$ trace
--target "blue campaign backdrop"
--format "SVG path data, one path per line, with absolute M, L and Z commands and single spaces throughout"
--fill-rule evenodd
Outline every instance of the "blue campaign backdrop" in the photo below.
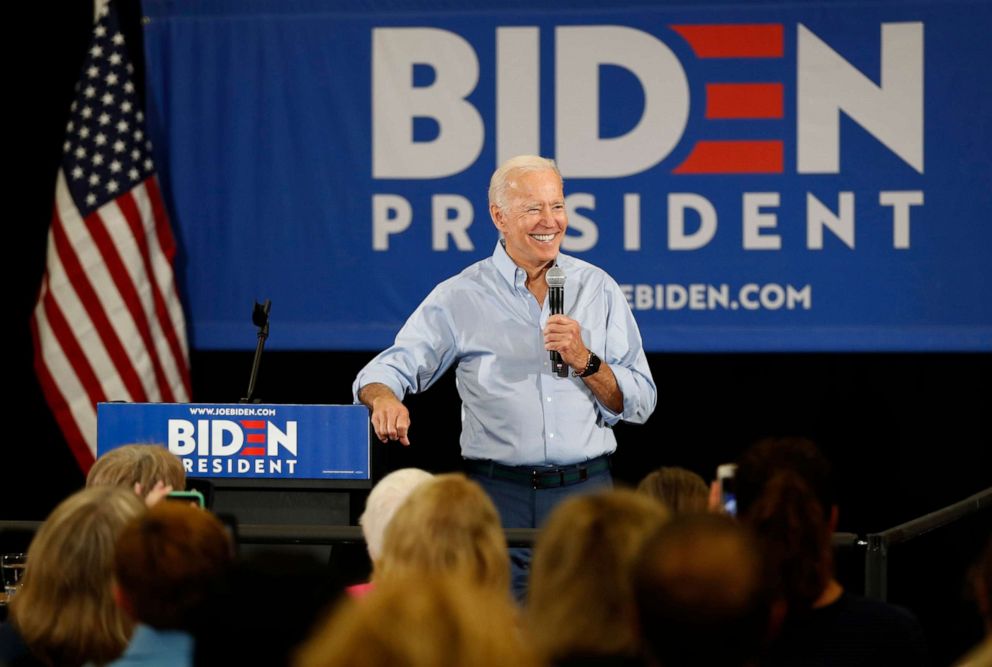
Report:
M 253 348 L 248 320 L 252 299 L 272 299 L 272 348 L 370 350 L 387 346 L 405 319 L 436 283 L 491 253 L 497 238 L 488 213 L 487 180 L 501 159 L 516 152 L 537 152 L 560 161 L 572 223 L 563 250 L 607 269 L 628 295 L 648 351 L 992 350 L 992 48 L 987 35 L 992 9 L 988 2 L 764 3 L 669 5 L 633 3 L 617 9 L 582 1 L 563 11 L 546 0 L 492 7 L 480 2 L 145 0 L 149 127 L 181 249 L 180 273 L 194 348 Z

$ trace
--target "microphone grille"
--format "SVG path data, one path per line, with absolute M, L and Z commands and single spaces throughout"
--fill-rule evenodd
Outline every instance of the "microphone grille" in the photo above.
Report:
M 555 288 L 556 287 L 563 287 L 566 280 L 565 272 L 557 266 L 552 266 L 546 273 L 546 281 L 549 287 Z

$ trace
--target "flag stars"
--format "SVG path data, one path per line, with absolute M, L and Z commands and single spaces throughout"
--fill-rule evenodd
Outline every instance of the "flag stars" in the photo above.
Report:
M 102 103 L 106 106 L 112 105 L 114 101 L 114 96 L 108 92 L 103 95 L 101 99 Z
M 132 167 L 128 172 L 128 175 L 131 181 L 137 181 L 140 175 L 139 171 L 135 168 Z
M 128 74 L 133 74 L 134 72 L 134 68 L 133 64 L 129 62 L 129 63 L 126 64 L 126 70 Z
M 95 204 L 97 199 L 94 193 L 91 192 L 87 194 L 86 198 L 86 202 L 88 206 L 91 206 Z
M 109 62 L 114 66 L 118 65 L 122 62 L 122 58 L 120 54 L 114 51 L 109 58 Z
M 118 32 L 113 35 L 112 40 L 113 44 L 119 46 L 124 44 L 124 39 L 123 35 L 119 32 Z
M 94 166 L 99 166 L 103 164 L 104 160 L 103 155 L 99 153 L 95 153 L 92 157 L 92 162 Z
M 117 74 L 110 72 L 105 78 L 106 85 L 113 86 L 117 84 L 119 78 Z
M 71 133 L 74 129 L 75 127 L 74 122 L 70 120 L 67 125 L 66 130 L 67 133 Z
M 93 58 L 98 58 L 102 57 L 103 53 L 103 48 L 98 45 L 94 45 L 89 52 Z
M 101 126 L 105 126 L 109 124 L 111 119 L 108 113 L 104 112 L 99 117 L 98 121 Z
M 139 111 L 136 112 L 135 116 L 137 121 L 139 122 L 143 122 L 144 116 L 143 117 L 143 112 L 139 110 Z
M 118 190 L 119 186 L 116 180 L 110 180 L 106 185 L 106 189 L 108 193 L 113 193 Z
M 88 86 L 84 91 L 84 96 L 88 98 L 92 98 L 96 95 L 96 91 L 94 86 Z
M 84 126 L 79 129 L 78 133 L 79 137 L 84 139 L 88 137 L 90 132 L 88 127 Z
M 81 167 L 77 165 L 71 170 L 71 175 L 74 180 L 81 180 L 84 174 L 84 170 Z
M 65 141 L 63 145 L 63 152 L 65 153 L 69 153 L 71 149 L 72 145 L 70 141 Z
M 91 186 L 97 186 L 100 182 L 100 176 L 96 173 L 92 173 L 89 178 L 88 181 Z
M 134 148 L 131 152 L 131 156 L 132 160 L 137 161 L 140 159 L 141 155 L 140 150 Z
M 123 153 L 125 150 L 125 143 L 121 140 L 117 140 L 113 145 L 113 149 L 115 153 Z
M 107 140 L 106 136 L 102 133 L 98 133 L 94 138 L 95 144 L 98 146 L 102 146 L 106 144 Z
M 115 160 L 110 163 L 109 168 L 112 173 L 117 173 L 121 171 L 122 166 L 121 161 Z
M 143 163 L 144 169 L 149 172 L 152 171 L 153 167 L 153 163 L 151 159 L 150 158 L 146 158 Z
M 128 101 L 124 101 L 120 106 L 122 112 L 126 113 L 130 113 L 132 109 L 132 104 Z M 140 117 L 138 120 L 141 121 Z
M 94 34 L 98 37 L 104 37 L 107 31 L 106 26 L 102 25 L 98 25 L 94 30 Z
M 92 66 L 87 69 L 87 76 L 93 79 L 97 78 L 99 74 L 99 68 L 95 66 Z
M 126 133 L 129 128 L 128 122 L 122 120 L 117 123 L 116 127 L 119 133 Z
M 86 154 L 86 149 L 81 146 L 76 148 L 74 154 L 77 159 L 81 159 L 85 158 Z
M 124 83 L 123 87 L 126 93 L 133 93 L 135 89 L 134 84 L 129 80 L 128 80 Z
M 143 137 L 143 133 L 140 129 L 135 131 L 133 135 L 135 140 L 137 141 L 141 141 Z
M 84 119 L 89 119 L 92 115 L 92 110 L 89 106 L 85 106 L 81 109 L 80 114 Z

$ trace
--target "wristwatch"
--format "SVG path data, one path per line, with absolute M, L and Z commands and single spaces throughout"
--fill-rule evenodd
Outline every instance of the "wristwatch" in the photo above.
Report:
M 584 378 L 592 375 L 599 371 L 602 361 L 594 352 L 590 351 L 588 360 L 582 372 L 573 371 L 571 376 Z

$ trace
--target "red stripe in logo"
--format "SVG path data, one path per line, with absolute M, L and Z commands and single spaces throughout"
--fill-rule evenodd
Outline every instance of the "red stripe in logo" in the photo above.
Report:
M 776 140 L 771 141 L 699 141 L 686 160 L 672 171 L 678 174 L 738 174 L 783 173 L 783 142 Z
M 706 85 L 706 119 L 783 119 L 783 85 L 779 83 L 714 83 Z
M 705 24 L 703 25 L 675 25 L 671 27 L 688 42 L 698 58 L 781 58 L 784 53 L 783 24 Z

